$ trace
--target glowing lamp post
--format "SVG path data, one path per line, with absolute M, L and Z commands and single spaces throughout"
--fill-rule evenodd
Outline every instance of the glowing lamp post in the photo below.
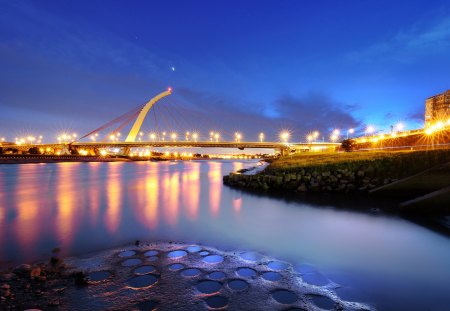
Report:
M 290 133 L 286 131 L 282 132 L 280 135 L 280 139 L 281 137 L 282 142 L 286 143 L 288 142 L 290 137 Z
M 354 134 L 355 130 L 352 128 L 351 128 L 347 130 L 347 140 L 349 138 L 349 134 Z
M 263 142 L 265 137 L 264 133 L 261 132 L 259 135 L 259 141 L 262 142 Z
M 172 141 L 174 141 L 175 142 L 177 138 L 177 134 L 176 133 L 172 133 L 171 136 Z
M 192 134 L 192 138 L 196 143 L 198 138 L 198 133 L 194 133 Z
M 242 135 L 240 133 L 236 132 L 235 135 L 235 140 L 236 142 L 240 142 L 242 137 Z
M 368 125 L 365 131 L 366 135 L 372 135 L 370 134 L 374 133 L 375 129 L 374 127 L 369 125 L 369 127 Z

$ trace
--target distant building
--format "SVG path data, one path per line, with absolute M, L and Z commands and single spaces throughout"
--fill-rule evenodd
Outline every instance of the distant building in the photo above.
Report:
M 428 98 L 425 104 L 425 126 L 429 125 L 437 121 L 447 121 L 450 117 L 450 90 L 447 91 Z

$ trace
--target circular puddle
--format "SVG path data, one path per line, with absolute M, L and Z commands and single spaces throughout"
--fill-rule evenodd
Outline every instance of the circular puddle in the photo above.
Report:
M 156 283 L 157 282 L 157 278 L 155 275 L 149 274 L 145 274 L 147 275 L 142 275 L 134 277 L 135 278 L 130 279 L 128 283 L 130 288 L 139 289 L 149 287 Z
M 92 272 L 87 275 L 88 280 L 94 282 L 99 282 L 105 280 L 111 276 L 111 273 L 108 271 L 94 271 L 96 272 Z
M 197 290 L 202 293 L 205 294 L 210 294 L 217 293 L 222 288 L 222 284 L 218 282 L 209 280 L 204 280 L 206 281 L 200 281 L 196 286 Z
M 202 251 L 198 253 L 202 256 L 206 256 L 209 255 L 209 252 L 207 251 Z
M 123 261 L 121 264 L 122 266 L 127 267 L 138 265 L 142 263 L 142 260 L 137 258 L 131 258 L 133 259 L 128 259 Z
M 284 262 L 276 261 L 272 261 L 267 264 L 267 265 L 270 269 L 275 270 L 286 270 L 289 266 L 289 264 Z
M 307 273 L 309 274 L 304 274 L 302 275 L 302 279 L 307 283 L 313 285 L 319 286 L 323 286 L 329 283 L 328 279 L 324 276 L 318 273 Z
M 312 295 L 308 296 L 310 297 L 314 304 L 318 307 L 322 309 L 329 310 L 334 310 L 335 308 L 335 302 L 329 298 L 325 296 L 319 295 Z
M 281 274 L 271 271 L 269 271 L 262 274 L 262 278 L 268 281 L 273 281 L 271 282 L 279 281 L 281 278 Z
M 136 255 L 136 252 L 131 250 L 126 250 L 128 251 L 124 251 L 118 254 L 119 257 L 130 257 Z
M 237 271 L 236 271 L 239 276 L 244 277 L 252 277 L 256 276 L 257 273 L 256 272 L 254 269 L 244 267 L 242 268 L 238 268 Z
M 194 277 L 200 275 L 201 271 L 199 269 L 193 268 L 189 268 L 181 271 L 181 275 L 187 277 Z
M 243 258 L 245 260 L 255 262 L 263 258 L 264 257 L 260 254 L 255 252 L 245 252 L 240 254 L 241 258 Z
M 274 291 L 271 295 L 277 302 L 284 304 L 291 304 L 297 301 L 297 299 L 298 299 L 296 294 L 290 291 L 286 290 L 280 290 L 282 289 Z
M 146 252 L 145 251 L 144 256 L 148 257 L 153 256 L 155 256 L 159 254 L 159 251 L 155 250 L 150 250 Z
M 228 303 L 228 299 L 226 297 L 220 296 L 213 296 L 206 299 L 205 300 L 205 301 L 208 306 L 209 307 L 213 309 L 220 309 L 226 307 Z
M 196 245 L 192 245 L 188 247 L 187 246 L 186 250 L 191 253 L 195 253 L 201 251 L 202 248 L 200 246 Z
M 150 256 L 152 257 L 148 257 L 147 260 L 147 261 L 152 262 L 154 262 L 158 260 L 160 258 L 156 256 Z
M 241 291 L 247 289 L 249 285 L 246 281 L 238 279 L 236 279 L 229 281 L 227 284 L 230 289 L 237 291 Z
M 136 305 L 139 311 L 151 311 L 156 310 L 158 303 L 154 301 L 145 301 Z
M 209 255 L 203 258 L 203 260 L 204 262 L 212 264 L 215 264 L 223 262 L 224 259 L 223 256 L 219 255 Z
M 157 269 L 153 266 L 147 265 L 146 266 L 142 266 L 135 269 L 134 272 L 134 273 L 138 275 L 142 275 L 154 272 Z
M 183 257 L 187 255 L 187 252 L 184 250 L 174 250 L 176 251 L 172 251 L 167 254 L 168 257 L 172 259 L 179 258 Z
M 226 276 L 226 274 L 224 272 L 220 271 L 216 271 L 209 273 L 207 277 L 210 279 L 215 280 L 223 280 Z
M 359 291 L 354 288 L 348 287 L 340 287 L 335 290 L 338 296 L 342 299 L 348 301 L 357 302 L 361 302 L 369 300 L 371 298 L 365 296 L 362 292 Z
M 176 271 L 183 269 L 185 266 L 183 264 L 179 263 L 174 263 L 176 264 L 173 264 L 169 266 L 169 270 Z

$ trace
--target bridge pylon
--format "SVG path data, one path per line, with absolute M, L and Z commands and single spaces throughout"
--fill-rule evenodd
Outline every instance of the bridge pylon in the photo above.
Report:
M 172 88 L 168 88 L 167 90 L 161 93 L 154 97 L 149 101 L 147 102 L 140 112 L 129 133 L 125 140 L 125 142 L 134 142 L 139 132 L 143 122 L 147 114 L 151 108 L 156 102 L 172 93 Z

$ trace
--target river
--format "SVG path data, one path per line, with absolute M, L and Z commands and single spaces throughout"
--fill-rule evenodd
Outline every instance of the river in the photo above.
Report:
M 339 209 L 332 206 L 321 206 L 251 194 L 223 186 L 222 176 L 232 171 L 253 166 L 256 161 L 179 161 L 166 162 L 57 163 L 43 164 L 0 165 L 0 260 L 2 265 L 48 259 L 53 248 L 59 247 L 63 256 L 80 255 L 141 240 L 175 241 L 208 245 L 227 250 L 254 250 L 294 263 L 307 263 L 318 268 L 322 277 L 343 285 L 342 294 L 358 300 L 370 302 L 380 310 L 445 310 L 450 304 L 448 293 L 450 289 L 450 238 L 398 217 L 375 213 L 368 213 Z M 352 292 L 345 292 L 348 285 Z

